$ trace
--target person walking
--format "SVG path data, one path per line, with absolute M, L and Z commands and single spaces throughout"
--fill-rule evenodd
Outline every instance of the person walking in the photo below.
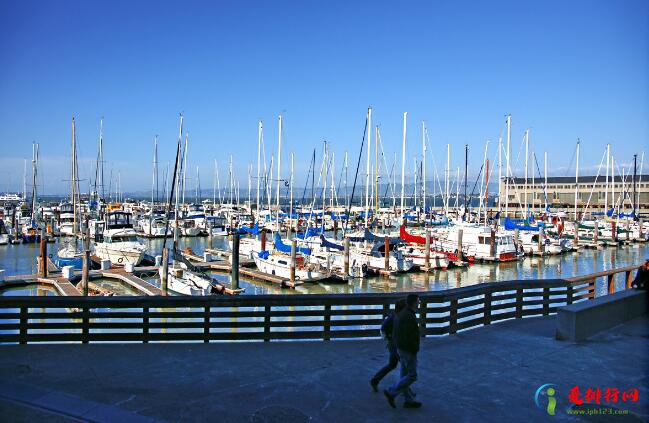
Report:
M 406 298 L 406 308 L 399 313 L 394 322 L 393 334 L 393 338 L 397 348 L 397 352 L 401 366 L 401 378 L 394 385 L 383 391 L 391 407 L 396 408 L 395 399 L 399 394 L 403 394 L 405 399 L 403 406 L 406 408 L 420 408 L 422 403 L 414 399 L 410 387 L 417 379 L 417 355 L 420 345 L 420 337 L 418 321 L 415 312 L 418 306 L 419 296 L 415 294 L 409 294 Z
M 394 325 L 394 321 L 396 317 L 406 306 L 406 299 L 399 299 L 395 305 L 395 309 L 384 321 L 381 326 L 381 332 L 386 342 L 386 347 L 389 354 L 388 363 L 383 367 L 371 378 L 370 383 L 374 392 L 378 392 L 378 386 L 381 380 L 396 367 L 399 362 L 399 357 L 397 351 L 397 347 L 394 341 L 393 333 Z
M 643 290 L 646 290 L 649 283 L 649 259 L 647 259 L 643 265 L 638 269 L 636 276 L 632 284 L 632 288 Z

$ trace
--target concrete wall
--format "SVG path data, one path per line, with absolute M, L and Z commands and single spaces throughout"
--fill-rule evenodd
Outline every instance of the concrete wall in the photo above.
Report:
M 646 314 L 649 308 L 649 295 L 647 291 L 631 289 L 597 298 L 589 301 L 585 301 L 558 309 L 557 318 L 556 338 L 560 340 L 567 340 L 575 342 L 584 340 L 597 333 L 614 327 L 639 316 Z

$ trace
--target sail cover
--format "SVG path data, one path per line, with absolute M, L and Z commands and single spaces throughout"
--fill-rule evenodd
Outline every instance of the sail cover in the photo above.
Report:
M 279 251 L 285 253 L 291 253 L 291 246 L 284 244 L 279 233 L 275 233 L 274 242 L 274 247 Z M 297 252 L 307 255 L 311 255 L 311 249 L 306 247 L 297 247 Z
M 320 235 L 321 242 L 321 246 L 327 248 L 334 249 L 342 251 L 344 250 L 344 246 L 328 241 L 324 236 L 325 235 Z

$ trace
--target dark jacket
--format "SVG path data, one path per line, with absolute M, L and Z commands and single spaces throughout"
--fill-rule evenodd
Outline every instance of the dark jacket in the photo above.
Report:
M 385 318 L 381 326 L 381 332 L 386 339 L 391 342 L 393 339 L 394 323 L 396 314 L 394 312 L 389 315 L 389 316 Z
M 649 281 L 649 271 L 644 270 L 644 268 L 640 268 L 637 273 L 635 278 L 632 284 L 632 287 L 638 289 L 647 289 L 647 285 Z
M 418 352 L 420 343 L 419 327 L 416 315 L 414 311 L 408 307 L 401 311 L 400 313 L 395 319 L 393 331 L 393 338 L 396 344 L 397 348 L 414 354 Z

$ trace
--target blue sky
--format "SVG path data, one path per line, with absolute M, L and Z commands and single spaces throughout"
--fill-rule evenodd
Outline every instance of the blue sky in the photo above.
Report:
M 350 169 L 356 164 L 367 106 L 374 106 L 374 122 L 379 124 L 390 166 L 394 152 L 401 154 L 401 115 L 409 112 L 407 173 L 411 175 L 413 158 L 421 149 L 421 120 L 427 120 L 433 153 L 441 166 L 447 142 L 452 146 L 454 167 L 463 164 L 463 144 L 470 144 L 470 173 L 475 174 L 481 165 L 485 140 L 491 139 L 490 154 L 493 166 L 496 156 L 495 142 L 503 130 L 506 113 L 513 115 L 512 162 L 516 158 L 525 128 L 531 128 L 531 148 L 540 156 L 547 150 L 552 174 L 565 175 L 578 136 L 583 140 L 581 167 L 594 171 L 607 142 L 611 142 L 616 159 L 627 163 L 649 145 L 649 3 L 645 1 L 505 2 L 462 1 L 416 2 L 261 2 L 74 1 L 38 2 L 1 0 L 0 9 L 0 191 L 21 185 L 23 158 L 30 158 L 32 140 L 41 143 L 42 183 L 46 194 L 67 192 L 71 116 L 76 115 L 81 173 L 87 179 L 96 153 L 100 116 L 105 117 L 106 174 L 120 172 L 124 190 L 146 190 L 150 186 L 152 138 L 160 135 L 160 162 L 173 159 L 179 112 L 184 111 L 190 136 L 189 162 L 201 169 L 201 187 L 210 188 L 214 157 L 223 169 L 231 153 L 243 188 L 247 184 L 246 167 L 256 160 L 257 119 L 263 119 L 268 158 L 276 149 L 278 113 L 284 115 L 283 173 L 288 172 L 289 152 L 295 152 L 297 181 L 304 181 L 312 149 L 327 139 L 336 153 L 337 168 L 346 149 L 350 153 Z

